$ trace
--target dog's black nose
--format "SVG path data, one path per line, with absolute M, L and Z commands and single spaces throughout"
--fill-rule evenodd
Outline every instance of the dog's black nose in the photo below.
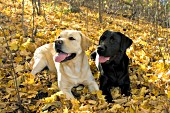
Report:
M 56 39 L 55 44 L 60 45 L 64 44 L 63 43 L 63 41 L 61 40 L 57 40 Z
M 105 51 L 105 47 L 103 46 L 98 46 L 97 49 L 98 52 L 102 52 Z

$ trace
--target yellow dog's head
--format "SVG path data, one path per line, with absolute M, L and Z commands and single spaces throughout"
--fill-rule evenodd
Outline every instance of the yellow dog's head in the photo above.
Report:
M 85 51 L 86 50 L 87 50 L 91 43 L 89 39 L 85 35 L 80 32 L 82 31 L 72 30 L 65 30 L 63 31 L 62 31 L 56 40 L 54 46 L 55 49 L 58 54 L 55 57 L 55 61 L 58 62 L 64 62 L 68 60 L 70 60 L 74 58 L 78 55 Z

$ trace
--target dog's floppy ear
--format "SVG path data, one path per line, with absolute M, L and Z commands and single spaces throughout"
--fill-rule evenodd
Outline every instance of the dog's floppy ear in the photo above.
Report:
M 120 48 L 121 52 L 125 52 L 128 47 L 129 49 L 130 45 L 131 47 L 132 41 L 130 38 L 119 32 L 117 32 L 121 37 L 121 43 Z
M 80 32 L 81 38 L 81 46 L 83 51 L 87 50 L 91 45 L 92 43 L 89 38 L 84 35 L 84 34 Z

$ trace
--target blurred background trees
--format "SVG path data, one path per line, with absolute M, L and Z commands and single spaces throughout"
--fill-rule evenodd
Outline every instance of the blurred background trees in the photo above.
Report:
M 155 24 L 161 25 L 163 27 L 170 27 L 170 2 L 167 0 L 63 0 L 65 1 L 70 3 L 71 9 L 74 12 L 80 11 L 79 6 L 84 6 L 94 10 L 99 11 L 99 21 L 102 22 L 102 12 L 105 12 L 114 16 L 122 16 L 130 19 L 137 20 L 141 19 L 146 21 L 151 22 Z M 61 1 L 63 1 L 62 0 L 58 0 Z M 78 8 L 79 10 L 77 10 Z

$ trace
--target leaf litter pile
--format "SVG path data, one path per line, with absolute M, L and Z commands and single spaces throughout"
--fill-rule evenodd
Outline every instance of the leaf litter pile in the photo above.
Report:
M 10 0 L 0 0 L 0 30 L 0 75 L 0 113 L 13 112 L 21 112 L 18 103 L 19 100 L 25 112 L 37 112 L 45 113 L 49 112 L 60 113 L 110 113 L 108 112 L 123 113 L 166 113 L 170 112 L 170 38 L 170 29 L 154 25 L 143 20 L 136 21 L 113 15 L 103 14 L 103 24 L 99 23 L 98 18 L 98 13 L 85 7 L 81 7 L 81 12 L 77 13 L 71 13 L 68 4 L 64 2 L 58 3 L 55 8 L 53 2 L 42 2 L 42 14 L 39 16 L 35 15 L 33 18 L 32 2 L 25 0 L 24 13 L 24 22 L 22 25 L 22 4 L 21 0 L 14 2 Z M 73 89 L 78 97 L 78 99 L 72 100 L 66 100 L 65 96 L 59 91 L 57 84 L 57 76 L 47 70 L 44 70 L 36 75 L 36 78 L 30 74 L 29 62 L 36 48 L 44 44 L 53 42 L 57 36 L 63 29 L 73 29 L 80 30 L 90 38 L 94 44 L 89 49 L 86 53 L 89 56 L 91 52 L 95 49 L 100 35 L 107 29 L 121 32 L 133 40 L 133 45 L 126 51 L 131 61 L 129 70 L 131 82 L 131 87 L 132 97 L 125 97 L 121 95 L 118 88 L 112 88 L 112 95 L 114 99 L 114 103 L 109 104 L 105 102 L 104 97 L 101 93 L 101 91 L 89 93 L 86 87 Z M 98 82 L 99 74 L 95 66 L 94 62 L 89 59 L 89 63 L 95 78 Z M 34 40 L 33 42 L 32 35 L 33 28 L 37 30 L 34 33 Z M 17 93 L 17 89 L 19 90 L 19 94 Z M 34 18 L 34 26 L 33 24 L 33 20 Z

